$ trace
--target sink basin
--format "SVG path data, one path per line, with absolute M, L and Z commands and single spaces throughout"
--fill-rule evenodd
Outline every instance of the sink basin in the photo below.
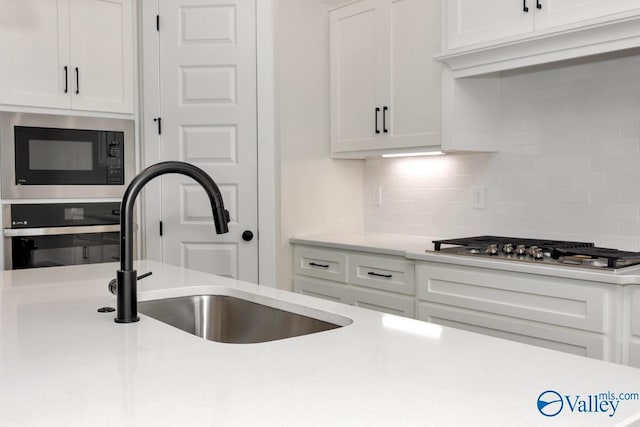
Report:
M 225 343 L 257 343 L 277 340 L 335 329 L 350 323 L 350 319 L 344 319 L 343 325 L 321 320 L 228 295 L 196 295 L 138 302 L 138 312 L 197 336 L 213 341 Z

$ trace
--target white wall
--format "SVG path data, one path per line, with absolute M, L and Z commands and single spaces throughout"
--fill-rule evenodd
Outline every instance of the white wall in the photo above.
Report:
M 329 118 L 328 16 L 326 6 L 320 1 L 276 0 L 274 19 L 275 40 L 276 118 L 276 142 L 279 152 L 279 169 L 280 224 L 278 250 L 277 287 L 285 289 L 292 289 L 292 253 L 289 238 L 296 235 L 324 231 L 363 230 L 362 194 L 363 182 L 363 161 L 330 160 Z
M 448 238 L 487 234 L 540 237 L 594 241 L 597 245 L 636 251 L 640 250 L 640 52 L 634 55 L 615 55 L 528 70 L 504 73 L 501 80 L 500 152 L 492 154 L 456 155 L 425 159 L 368 160 L 365 167 L 365 230 Z M 471 208 L 471 189 L 477 186 L 486 186 L 486 209 Z M 383 205 L 371 205 L 371 187 L 382 184 Z

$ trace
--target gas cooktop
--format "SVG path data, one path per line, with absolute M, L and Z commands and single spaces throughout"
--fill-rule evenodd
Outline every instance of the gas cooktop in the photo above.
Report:
M 508 237 L 500 236 L 478 236 L 462 238 L 441 240 L 433 240 L 435 251 L 460 255 L 495 258 L 501 260 L 548 264 L 596 269 L 614 270 L 640 264 L 640 252 L 630 252 L 607 248 L 595 247 L 594 243 Z M 443 248 L 443 244 L 453 246 Z

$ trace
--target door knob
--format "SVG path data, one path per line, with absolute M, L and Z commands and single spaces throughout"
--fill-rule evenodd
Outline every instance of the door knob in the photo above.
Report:
M 243 240 L 248 242 L 252 240 L 254 236 L 253 232 L 249 230 L 245 230 L 242 234 L 242 238 Z

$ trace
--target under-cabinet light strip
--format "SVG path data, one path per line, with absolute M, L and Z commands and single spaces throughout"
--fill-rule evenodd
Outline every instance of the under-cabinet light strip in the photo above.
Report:
M 405 153 L 383 154 L 382 157 L 386 158 L 403 157 L 407 157 L 428 156 L 432 156 L 443 155 L 446 153 L 439 151 L 434 151 L 432 152 L 423 152 Z

